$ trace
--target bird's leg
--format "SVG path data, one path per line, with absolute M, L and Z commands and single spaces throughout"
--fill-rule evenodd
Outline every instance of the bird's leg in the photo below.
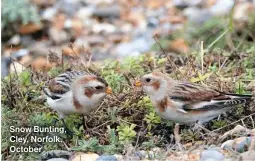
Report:
M 178 147 L 180 151 L 183 151 L 182 145 L 180 144 L 181 136 L 179 135 L 179 131 L 180 127 L 179 123 L 176 123 L 174 128 L 174 132 L 175 142 Z
M 59 120 L 55 118 L 53 118 L 53 123 L 55 127 L 56 125 Z
M 82 119 L 82 123 L 84 131 L 86 128 L 87 130 L 87 124 L 86 126 L 85 118 L 84 114 L 81 114 Z
M 65 122 L 63 118 L 61 118 L 61 120 L 64 126 L 65 130 L 68 135 L 73 136 L 73 132 L 69 129 L 67 127 Z
M 85 115 L 84 114 L 80 115 L 82 116 L 82 119 L 84 131 L 85 133 L 85 129 L 87 131 L 91 130 L 87 125 L 85 119 Z
M 197 122 L 196 122 L 194 127 L 193 130 L 194 131 L 202 132 L 200 131 L 203 130 L 207 133 L 211 135 L 215 134 L 211 132 L 213 131 L 208 130 L 207 128 L 203 127 L 202 123 L 199 121 Z

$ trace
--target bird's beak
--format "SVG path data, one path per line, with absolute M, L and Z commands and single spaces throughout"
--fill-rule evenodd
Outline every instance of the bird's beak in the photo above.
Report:
M 136 87 L 141 87 L 142 86 L 141 81 L 137 80 L 136 80 L 134 84 Z
M 107 87 L 105 91 L 107 94 L 112 94 L 112 89 L 109 87 Z

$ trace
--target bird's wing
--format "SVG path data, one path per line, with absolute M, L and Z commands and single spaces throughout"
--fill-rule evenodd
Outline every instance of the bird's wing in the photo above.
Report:
M 182 107 L 181 111 L 200 110 L 220 109 L 246 103 L 247 101 L 251 99 L 251 95 L 243 95 L 231 94 L 227 94 L 205 87 L 201 85 L 189 83 L 178 83 L 180 84 L 176 85 L 170 95 L 170 98 L 175 101 L 180 102 L 182 103 Z
M 87 75 L 90 74 L 83 71 L 69 71 L 64 73 L 63 73 L 58 76 L 54 78 L 49 81 L 48 86 L 47 88 L 43 88 L 43 91 L 47 97 L 49 97 L 54 100 L 59 99 L 61 99 L 63 95 L 64 94 L 71 90 L 71 86 L 73 81 L 74 80 L 78 77 L 83 75 Z

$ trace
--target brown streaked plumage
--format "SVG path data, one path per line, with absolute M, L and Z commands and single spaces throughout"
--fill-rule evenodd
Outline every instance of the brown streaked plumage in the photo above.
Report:
M 93 75 L 89 75 L 87 76 L 82 78 L 78 81 L 76 82 L 80 84 L 85 84 L 89 82 L 90 81 L 98 79 L 97 78 L 97 76 Z
M 53 79 L 53 81 L 52 79 L 49 83 L 49 87 L 48 85 L 49 90 L 53 93 L 58 93 L 63 94 L 68 90 L 70 89 L 65 88 L 63 85 L 59 84 Z

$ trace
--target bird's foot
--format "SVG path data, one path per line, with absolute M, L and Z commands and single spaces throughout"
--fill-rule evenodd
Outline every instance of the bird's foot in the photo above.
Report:
M 66 127 L 65 128 L 65 132 L 67 135 L 72 137 L 74 134 L 71 130 Z
M 180 126 L 179 123 L 176 123 L 174 129 L 175 145 L 176 143 L 177 148 L 175 149 L 179 149 L 182 153 L 184 150 L 184 149 L 181 143 L 180 144 L 181 138 L 181 137 L 179 133 Z
M 176 143 L 176 149 L 182 152 L 183 154 L 184 150 L 184 146 L 180 143 Z
M 213 136 L 217 135 L 217 134 L 211 131 L 206 128 L 199 122 L 194 124 L 196 125 L 192 128 L 193 132 L 197 132 L 201 134 L 202 133 L 202 129 L 207 135 Z
M 65 132 L 67 135 L 72 137 L 74 133 L 68 128 L 64 120 L 65 119 L 61 119 L 62 122 L 65 129 Z

